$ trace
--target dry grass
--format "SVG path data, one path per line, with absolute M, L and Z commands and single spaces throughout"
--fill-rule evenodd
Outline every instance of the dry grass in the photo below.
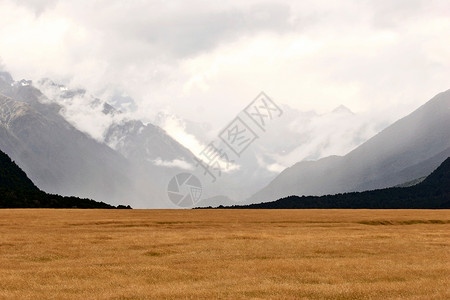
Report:
M 450 220 L 449 211 L 415 210 L 273 210 L 269 211 L 259 210 L 151 210 L 0 210 L 0 298 L 32 299 L 41 298 L 69 299 L 73 298 L 96 299 L 188 298 L 223 299 L 249 298 L 306 299 L 449 299 L 449 272 Z

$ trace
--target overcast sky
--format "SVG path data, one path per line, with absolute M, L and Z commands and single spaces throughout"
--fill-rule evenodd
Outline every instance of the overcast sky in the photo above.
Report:
M 413 110 L 439 92 L 450 89 L 450 2 L 426 0 L 328 1 L 313 0 L 309 1 L 186 1 L 94 1 L 90 0 L 64 1 L 48 0 L 10 1 L 0 0 L 0 56 L 2 64 L 16 79 L 25 78 L 36 80 L 45 77 L 75 86 L 83 86 L 96 96 L 108 97 L 114 93 L 122 93 L 135 99 L 139 108 L 138 114 L 150 120 L 159 111 L 172 112 L 186 118 L 209 122 L 220 128 L 230 120 L 262 90 L 279 103 L 284 103 L 301 110 L 330 111 L 341 103 L 358 113 L 370 113 L 385 118 L 395 119 Z

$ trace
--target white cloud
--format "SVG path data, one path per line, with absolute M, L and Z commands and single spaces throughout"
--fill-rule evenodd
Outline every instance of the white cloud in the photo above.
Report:
M 32 83 L 46 96 L 41 98 L 41 101 L 45 103 L 55 103 L 61 106 L 60 114 L 70 123 L 79 130 L 86 133 L 98 141 L 103 142 L 106 131 L 112 123 L 121 121 L 128 117 L 127 113 L 117 114 L 104 114 L 103 111 L 105 102 L 95 98 L 88 94 L 83 92 L 74 94 L 72 97 L 64 97 L 65 92 L 69 90 L 67 87 L 59 86 L 55 85 L 48 81 L 40 81 L 42 82 Z
M 185 147 L 189 149 L 195 156 L 202 151 L 206 145 L 201 142 L 193 135 L 186 132 L 186 126 L 184 121 L 180 118 L 173 115 L 166 115 L 165 117 L 160 119 L 159 126 L 164 129 L 166 133 Z
M 167 114 L 163 118 L 159 118 L 158 126 L 164 129 L 166 133 L 182 145 L 188 149 L 196 156 L 201 159 L 204 159 L 201 154 L 206 148 L 210 150 L 213 148 L 208 148 L 211 142 L 214 147 L 219 147 L 219 142 L 213 138 L 212 138 L 206 142 L 201 142 L 197 137 L 192 134 L 188 133 L 186 129 L 186 125 L 185 121 L 178 117 L 174 115 Z M 217 157 L 216 160 L 221 166 L 227 166 L 227 168 L 223 168 L 221 172 L 228 173 L 232 173 L 240 169 L 239 165 L 230 161 L 226 161 L 226 159 L 221 157 Z M 218 148 L 216 149 L 219 151 L 221 150 Z
M 262 5 L 257 1 L 107 1 L 14 1 L 2 0 L 0 4 L 0 56 L 6 68 L 17 78 L 37 79 L 45 77 L 74 86 L 83 86 L 96 96 L 124 93 L 135 99 L 138 108 L 134 113 L 134 117 L 152 121 L 158 112 L 164 110 L 187 119 L 211 123 L 218 131 L 262 90 L 279 103 L 284 103 L 301 110 L 329 111 L 341 103 L 366 116 L 374 116 L 376 123 L 392 121 L 410 112 L 436 94 L 450 87 L 450 56 L 447 38 L 450 32 L 450 3 L 446 1 L 331 1 L 322 0 L 290 1 L 269 1 Z M 204 145 L 174 127 L 169 129 L 174 137 L 195 151 Z M 94 126 L 105 127 L 101 119 L 98 124 L 79 119 L 74 121 L 86 124 L 85 130 L 90 131 Z M 88 115 L 89 106 L 70 106 Z M 336 144 L 336 152 L 340 149 L 340 139 L 329 141 Z M 100 129 L 94 136 L 100 136 Z
M 179 168 L 186 170 L 193 170 L 194 168 L 191 164 L 183 160 L 177 159 L 175 159 L 171 161 L 166 161 L 159 159 L 157 159 L 151 162 L 157 166 L 162 166 L 172 168 L 174 167 Z
M 344 107 L 340 107 L 330 112 L 319 114 L 313 111 L 302 112 L 285 105 L 282 107 L 284 114 L 277 120 L 273 121 L 266 132 L 261 135 L 253 147 L 258 166 L 272 172 L 278 172 L 283 169 L 291 166 L 300 161 L 307 160 L 315 160 L 332 155 L 345 155 L 388 125 L 388 122 L 380 122 L 379 112 L 372 112 L 368 114 L 355 114 Z

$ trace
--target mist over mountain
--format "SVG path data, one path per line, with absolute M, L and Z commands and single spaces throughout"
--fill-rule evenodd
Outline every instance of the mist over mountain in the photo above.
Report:
M 302 112 L 287 105 L 281 105 L 283 113 L 278 119 L 272 119 L 266 131 L 258 134 L 257 140 L 239 157 L 233 157 L 234 163 L 238 167 L 231 172 L 222 175 L 214 190 L 217 195 L 227 196 L 235 201 L 242 201 L 265 186 L 287 167 L 300 160 L 315 160 L 333 154 L 346 154 L 387 126 L 384 122 L 376 121 L 364 115 L 355 114 L 342 105 L 330 112 L 321 114 L 313 111 Z M 156 119 L 156 124 L 165 129 L 167 133 L 198 155 L 208 143 L 216 139 L 221 129 L 214 129 L 211 124 L 185 120 L 177 116 L 167 113 L 159 113 Z M 220 197 L 201 201 L 200 205 L 208 206 L 218 202 Z M 224 200 L 224 204 L 230 201 Z M 228 149 L 225 145 L 223 149 Z
M 172 162 L 175 166 L 177 159 L 180 163 L 180 167 L 191 168 L 187 162 L 192 160 L 193 155 L 189 150 L 182 146 L 168 135 L 160 128 L 149 123 L 145 124 L 137 120 L 132 120 L 110 125 L 105 136 L 105 143 L 129 159 L 140 163 L 144 162 L 151 163 L 155 165 L 162 165 L 165 163 L 169 164 Z M 184 167 L 183 162 L 186 164 Z
M 450 209 L 450 156 L 435 170 L 421 182 L 409 187 L 397 187 L 360 192 L 354 192 L 341 194 L 321 196 L 291 196 L 274 201 L 244 206 L 229 207 L 231 208 L 270 209 L 310 209 L 314 208 L 323 209 L 363 209 Z
M 88 199 L 82 199 L 75 197 L 64 197 L 57 195 L 48 194 L 38 189 L 22 170 L 4 153 L 0 150 L 0 208 L 115 208 L 115 207 L 102 202 L 98 202 Z M 131 208 L 123 206 L 122 208 Z
M 386 121 L 374 120 L 364 114 L 356 114 L 346 107 L 342 105 L 327 113 L 320 114 L 314 111 L 300 111 L 287 105 L 281 105 L 283 113 L 278 119 L 271 120 L 267 127 L 267 131 L 259 135 L 257 141 L 246 151 L 251 152 L 253 157 L 257 157 L 259 162 L 257 166 L 273 173 L 277 173 L 299 161 L 308 160 L 316 160 L 331 155 L 345 155 L 365 141 L 389 125 Z M 193 153 L 201 151 L 203 146 L 215 138 L 222 128 L 214 129 L 212 125 L 207 123 L 199 123 L 191 120 L 187 120 L 171 114 L 159 113 L 155 122 L 169 133 L 181 139 L 185 136 L 191 137 L 184 143 Z M 249 164 L 243 160 L 239 162 L 245 167 Z M 256 166 L 248 166 L 254 170 Z
M 450 90 L 439 94 L 412 113 L 388 127 L 363 144 L 344 156 L 332 156 L 315 161 L 298 163 L 285 170 L 266 187 L 247 200 L 251 203 L 269 201 L 293 195 L 322 195 L 382 188 L 396 185 L 425 176 L 437 167 L 448 156 L 450 145 Z
M 42 88 L 46 95 L 30 81 L 14 81 L 8 73 L 3 72 L 1 79 L 1 101 L 2 117 L 0 143 L 0 148 L 13 157 L 39 187 L 47 192 L 94 198 L 114 204 L 129 204 L 137 208 L 172 208 L 176 206 L 167 197 L 167 184 L 172 177 L 181 172 L 194 169 L 194 154 L 171 137 L 162 129 L 155 125 L 130 118 L 130 116 L 99 99 L 91 96 L 83 89 L 69 89 L 48 79 L 42 80 L 36 85 Z M 208 189 L 205 183 L 205 195 L 213 196 L 219 194 L 217 190 L 218 185 L 213 185 Z M 40 125 L 30 123 L 32 118 Z
M 107 147 L 96 142 L 74 128 L 48 106 L 43 109 L 38 105 L 32 106 L 37 92 L 30 87 L 26 87 L 27 91 L 11 90 L 10 95 L 30 102 L 17 101 L 0 94 L 0 130 L 1 134 L 0 143 L 0 148 L 13 158 L 26 172 L 37 186 L 50 193 L 90 197 L 118 204 L 125 204 L 125 192 L 124 187 L 131 184 L 129 176 L 130 168 L 125 159 Z
M 57 103 L 51 101 L 37 89 L 30 84 L 17 84 L 6 74 L 2 72 L 0 96 L 0 148 L 13 158 L 24 170 L 38 187 L 47 192 L 84 197 L 88 197 L 114 204 L 129 204 L 136 207 L 166 207 L 171 205 L 165 196 L 165 189 L 152 181 L 150 174 L 157 172 L 157 168 L 144 170 L 107 145 L 99 142 L 71 125 L 61 114 L 62 107 Z
M 43 108 L 50 107 L 74 127 L 102 144 L 106 144 L 133 165 L 130 175 L 137 186 L 129 192 L 134 195 L 145 185 L 145 180 L 149 180 L 158 188 L 160 197 L 166 200 L 165 189 L 170 178 L 182 171 L 194 172 L 204 183 L 204 199 L 230 199 L 241 201 L 265 186 L 283 169 L 299 159 L 316 159 L 332 153 L 346 153 L 377 132 L 382 125 L 352 113 L 348 108 L 341 106 L 327 114 L 318 114 L 314 112 L 302 112 L 285 105 L 282 118 L 274 121 L 268 131 L 258 136 L 258 140 L 238 159 L 234 160 L 235 169 L 222 175 L 219 182 L 212 184 L 204 175 L 194 159 L 217 135 L 212 125 L 183 119 L 168 113 L 158 113 L 155 122 L 158 126 L 134 118 L 135 114 L 125 106 L 121 109 L 117 109 L 105 101 L 92 96 L 84 89 L 80 88 L 71 89 L 47 79 L 42 79 L 35 84 L 28 81 L 27 86 L 37 86 L 43 96 L 33 103 Z M 114 96 L 112 100 L 118 103 L 132 103 L 133 99 Z M 9 85 L 19 85 L 10 79 Z M 211 201 L 204 200 L 206 206 Z M 331 126 L 337 122 L 340 126 Z
M 397 185 L 426 176 L 445 159 L 450 151 L 448 128 L 448 91 L 437 96 L 409 116 L 390 126 L 377 135 L 387 124 L 373 119 L 364 114 L 356 114 L 342 104 L 328 113 L 303 112 L 282 104 L 283 115 L 269 124 L 266 131 L 259 134 L 257 140 L 239 157 L 232 157 L 233 169 L 223 173 L 217 182 L 210 182 L 194 159 L 218 134 L 211 124 L 186 120 L 169 113 L 158 113 L 154 124 L 134 118 L 135 114 L 127 108 L 133 100 L 125 97 L 116 101 L 127 103 L 122 109 L 116 108 L 104 100 L 92 96 L 83 88 L 71 89 L 47 79 L 34 83 L 28 80 L 15 81 L 8 72 L 0 72 L 0 106 L 1 112 L 0 147 L 18 163 L 38 186 L 48 192 L 94 198 L 114 204 L 130 204 L 134 207 L 174 207 L 167 197 L 167 184 L 172 177 L 181 172 L 191 172 L 201 179 L 203 186 L 203 200 L 198 206 L 225 205 L 248 198 L 248 203 L 267 201 L 291 195 L 318 195 L 380 188 Z M 295 161 L 301 161 L 290 167 Z

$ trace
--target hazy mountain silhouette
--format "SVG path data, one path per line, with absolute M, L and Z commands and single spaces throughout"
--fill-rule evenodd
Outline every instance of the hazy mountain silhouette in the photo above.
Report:
M 188 162 L 193 162 L 193 154 L 158 127 L 151 124 L 145 124 L 141 121 L 116 118 L 105 132 L 104 140 L 95 139 L 70 123 L 63 112 L 66 108 L 61 103 L 73 101 L 88 100 L 87 104 L 101 114 L 114 117 L 122 113 L 107 103 L 86 94 L 86 90 L 80 89 L 71 90 L 48 79 L 42 80 L 38 85 L 56 99 L 49 99 L 28 80 L 14 81 L 8 72 L 0 72 L 0 147 L 20 165 L 39 188 L 51 193 L 92 198 L 114 204 L 130 204 L 134 207 L 157 208 L 165 208 L 174 206 L 167 197 L 166 188 L 169 181 L 174 175 L 192 166 Z
M 59 113 L 61 107 L 57 104 L 48 104 L 41 92 L 28 83 L 11 82 L 11 77 L 2 73 L 0 77 L 0 148 L 8 154 L 29 176 L 38 187 L 46 192 L 59 194 L 93 198 L 112 204 L 130 204 L 134 206 L 163 207 L 165 189 L 157 186 L 145 172 L 141 172 L 138 168 L 122 155 L 105 144 L 100 143 L 77 129 L 65 120 Z
M 4 152 L 0 151 L 0 208 L 86 208 L 113 208 L 115 207 L 102 202 L 98 202 L 88 199 L 82 199 L 75 197 L 64 197 L 57 195 L 53 195 L 40 191 L 28 177 L 25 172 L 18 167 Z
M 321 209 L 344 208 L 352 209 L 356 208 L 379 209 L 450 209 L 450 156 L 433 172 L 423 181 L 413 186 L 404 188 L 398 187 L 361 192 L 356 192 L 323 196 L 319 197 L 315 196 L 291 196 L 271 202 L 241 206 L 230 207 L 230 208 L 293 209 L 317 208 Z
M 267 186 L 252 196 L 247 203 L 256 203 L 270 201 L 292 195 L 322 195 L 382 188 L 398 185 L 427 175 L 449 156 L 450 148 L 450 89 L 436 96 L 411 114 L 396 122 L 345 156 L 333 156 L 315 161 L 307 161 L 298 163 L 291 167 L 286 169 Z
M 103 140 L 95 139 L 72 124 L 60 113 L 65 108 L 56 101 L 51 101 L 29 80 L 14 81 L 7 72 L 0 72 L 0 147 L 18 163 L 38 187 L 48 192 L 92 198 L 115 204 L 130 204 L 135 207 L 173 207 L 166 194 L 167 183 L 172 176 L 183 171 L 196 171 L 193 159 L 194 155 L 159 127 L 136 120 L 115 121 L 106 129 Z M 392 125 L 345 156 L 333 156 L 314 161 L 304 161 L 286 169 L 245 203 L 268 201 L 292 195 L 320 195 L 382 188 L 405 183 L 425 176 L 437 167 L 450 153 L 450 91 L 438 95 L 413 113 Z M 241 157 L 238 163 L 244 166 L 221 179 L 221 183 L 204 187 L 206 201 L 201 202 L 207 205 L 221 201 L 228 205 L 232 200 L 239 200 L 262 188 L 282 166 L 276 164 L 275 153 L 294 153 L 296 148 L 308 145 L 309 135 L 296 141 L 297 133 L 281 134 L 279 129 L 283 126 L 281 121 L 271 124 L 274 130 L 266 132 L 260 139 L 261 145 L 255 144 Z M 105 102 L 87 95 L 84 89 L 71 90 L 47 80 L 47 85 L 56 90 L 56 96 L 66 100 L 75 100 L 79 97 L 91 97 L 93 106 L 100 105 L 99 115 L 116 116 L 122 113 Z M 348 108 L 340 106 L 331 113 L 330 124 L 356 117 Z M 315 117 L 287 109 L 283 115 L 293 126 L 298 118 L 304 121 Z M 328 134 L 313 152 L 313 157 L 321 156 L 321 144 L 333 144 L 339 137 Z M 352 135 L 357 145 L 368 137 Z M 286 150 L 281 146 L 282 142 L 291 139 Z

